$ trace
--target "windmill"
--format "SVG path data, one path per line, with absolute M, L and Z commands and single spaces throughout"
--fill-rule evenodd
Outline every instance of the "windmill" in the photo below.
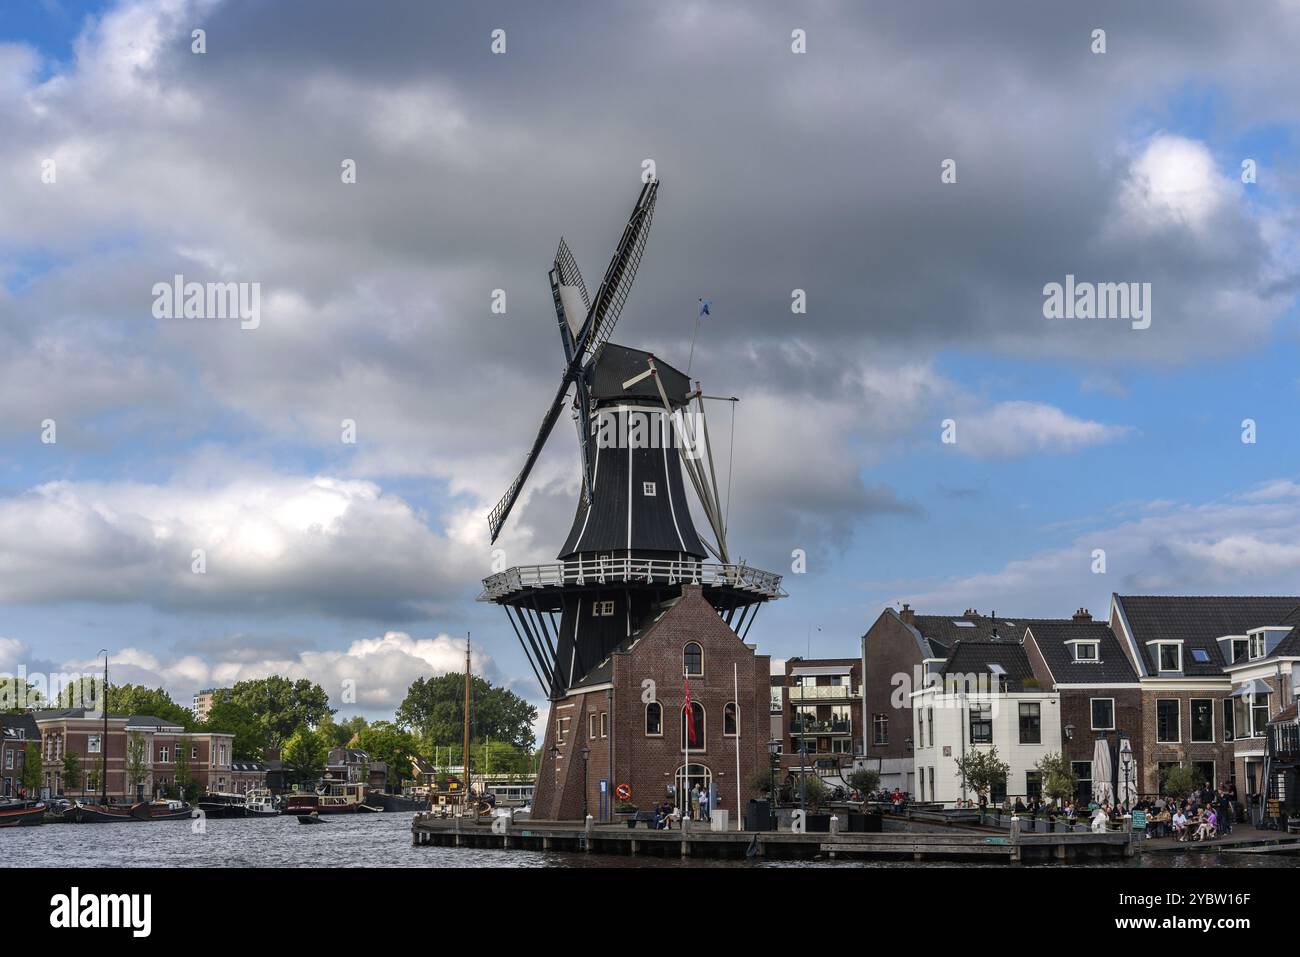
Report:
M 573 524 L 554 564 L 510 568 L 486 578 L 480 600 L 503 604 L 537 678 L 554 701 L 602 666 L 612 648 L 634 636 L 663 603 L 679 595 L 682 583 L 699 583 L 714 607 L 738 633 L 747 632 L 759 604 L 783 596 L 778 575 L 731 562 L 701 392 L 686 375 L 648 352 L 612 343 L 611 336 L 628 296 L 646 245 L 659 184 L 656 179 L 644 184 L 594 297 L 590 297 L 574 257 L 562 238 L 548 274 L 565 363 L 558 388 L 520 471 L 487 519 L 495 543 L 557 421 L 571 400 L 579 437 L 581 489 Z M 682 474 L 687 474 L 714 540 L 702 539 L 693 523 Z

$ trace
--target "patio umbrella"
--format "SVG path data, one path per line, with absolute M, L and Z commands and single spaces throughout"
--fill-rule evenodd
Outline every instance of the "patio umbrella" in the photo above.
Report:
M 1112 784 L 1113 771 L 1109 744 L 1103 735 L 1097 739 L 1095 745 L 1092 772 L 1092 792 L 1093 800 L 1100 805 L 1114 802 L 1114 792 Z
M 1117 779 L 1121 803 L 1129 810 L 1137 802 L 1138 794 L 1136 775 L 1136 766 L 1133 755 L 1131 743 L 1129 737 L 1121 737 L 1119 744 L 1119 760 L 1118 764 L 1119 772 Z M 1123 769 L 1127 762 L 1130 772 L 1126 781 L 1123 773 Z

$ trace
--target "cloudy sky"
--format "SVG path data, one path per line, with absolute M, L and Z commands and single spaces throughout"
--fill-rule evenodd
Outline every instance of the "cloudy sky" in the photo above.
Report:
M 684 367 L 699 297 L 712 299 L 692 368 L 712 394 L 736 395 L 729 531 L 733 554 L 782 573 L 802 548 L 808 564 L 749 634 L 770 654 L 846 655 L 885 603 L 1039 616 L 1105 609 L 1111 592 L 1294 593 L 1300 590 L 1300 475 L 1296 307 L 1300 186 L 1300 7 L 1294 2 L 1149 4 L 729 2 L 451 4 L 328 0 L 50 0 L 3 6 L 0 24 L 0 670 L 82 668 L 107 646 L 118 678 L 164 685 L 183 701 L 199 687 L 277 672 L 358 689 L 341 713 L 389 714 L 414 676 L 458 667 L 467 629 L 484 650 L 476 667 L 540 704 L 541 695 L 500 609 L 472 601 L 492 559 L 484 518 L 516 470 L 561 372 L 546 270 L 563 234 L 595 285 L 651 159 L 662 184 L 648 250 L 616 337 Z M 576 442 L 560 427 L 499 544 L 510 564 L 553 559 L 577 495 Z M 155 317 L 153 286 L 174 277 L 261 284 L 261 322 Z M 1078 281 L 1151 284 L 1150 329 L 1122 320 L 1044 318 L 1044 285 Z M 712 424 L 729 445 L 733 424 L 723 407 Z M 791 312 L 794 289 L 806 291 L 807 313 Z

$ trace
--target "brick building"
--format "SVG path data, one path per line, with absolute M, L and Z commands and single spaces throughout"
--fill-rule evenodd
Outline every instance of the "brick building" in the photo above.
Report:
M 1114 779 L 1120 736 L 1128 736 L 1137 766 L 1142 767 L 1143 746 L 1142 691 L 1135 669 L 1108 623 L 1094 621 L 1086 609 L 1080 609 L 1070 622 L 1041 621 L 1027 625 L 1022 641 L 1037 681 L 1042 688 L 1055 691 L 1059 698 L 1062 752 L 1070 760 L 1077 783 L 1076 799 L 1085 804 L 1092 799 L 1094 779 L 1094 759 L 1097 739 L 1106 739 L 1112 756 L 1112 786 L 1123 786 Z
M 1298 597 L 1179 596 L 1112 596 L 1110 625 L 1139 676 L 1143 713 L 1139 772 L 1141 793 L 1154 794 L 1159 788 L 1161 771 L 1172 764 L 1190 766 L 1199 780 L 1215 784 L 1234 782 L 1244 798 L 1249 781 L 1239 781 L 1233 737 L 1242 716 L 1229 672 L 1225 670 L 1249 643 L 1251 633 L 1269 631 L 1279 638 L 1291 629 L 1283 623 L 1300 604 Z
M 735 821 L 737 794 L 737 751 L 739 747 L 741 813 L 748 799 L 760 796 L 750 785 L 758 771 L 767 772 L 771 698 L 770 659 L 744 643 L 703 596 L 700 586 L 685 584 L 680 598 L 664 603 L 643 628 L 618 644 L 606 659 L 572 682 L 566 694 L 552 703 L 543 745 L 533 807 L 535 819 L 581 820 L 584 805 L 594 818 L 611 817 L 613 801 L 601 795 L 600 782 L 605 781 L 609 797 L 620 784 L 630 786 L 632 803 L 644 808 L 697 784 L 716 786 L 718 808 L 728 809 Z M 689 683 L 697 741 L 687 750 L 684 675 Z
M 0 714 L 0 797 L 16 797 L 22 787 L 22 777 L 26 759 L 26 751 L 29 743 L 39 743 L 39 730 L 30 713 Z
M 40 731 L 45 785 L 53 795 L 63 793 L 62 764 L 65 753 L 71 752 L 79 755 L 82 775 L 81 788 L 69 790 L 74 795 L 97 796 L 101 788 L 89 788 L 87 774 L 97 771 L 103 761 L 107 771 L 107 795 L 111 799 L 139 800 L 155 797 L 175 787 L 176 757 L 180 748 L 186 751 L 191 776 L 204 791 L 227 792 L 233 785 L 233 734 L 185 731 L 183 727 L 155 717 L 108 715 L 106 739 L 103 716 L 82 708 L 33 712 L 33 717 Z M 143 748 L 143 779 L 133 788 L 128 775 L 128 744 L 138 736 Z
M 855 658 L 829 659 L 806 659 L 795 657 L 786 661 L 782 701 L 783 709 L 781 763 L 783 775 L 797 774 L 802 770 L 823 776 L 844 777 L 853 766 L 855 756 L 862 756 L 862 706 L 861 661 Z M 807 765 L 803 766 L 804 752 L 807 756 Z

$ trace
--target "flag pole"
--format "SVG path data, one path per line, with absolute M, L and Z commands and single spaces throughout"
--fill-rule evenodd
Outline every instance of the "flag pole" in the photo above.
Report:
M 737 827 L 739 832 L 742 828 L 740 803 L 741 799 L 741 769 L 740 752 L 741 718 L 739 705 L 740 701 L 738 690 L 738 664 L 733 661 L 733 680 L 736 711 L 735 715 L 736 727 L 736 781 L 737 801 L 736 805 Z

